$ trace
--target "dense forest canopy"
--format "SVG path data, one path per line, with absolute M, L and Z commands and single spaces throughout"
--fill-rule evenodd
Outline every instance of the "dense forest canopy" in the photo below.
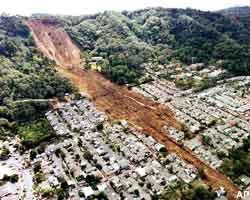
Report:
M 196 63 L 200 62 L 214 64 L 218 62 L 223 63 L 223 67 L 238 75 L 249 74 L 250 62 L 250 30 L 248 24 L 250 20 L 244 16 L 239 20 L 223 14 L 225 12 L 207 12 L 190 9 L 174 9 L 152 8 L 130 12 L 128 11 L 120 12 L 108 11 L 94 15 L 74 17 L 60 17 L 61 22 L 65 27 L 72 38 L 82 50 L 94 56 L 103 56 L 111 67 L 105 70 L 110 74 L 115 74 L 118 65 L 122 65 L 129 71 L 136 71 L 140 70 L 140 64 L 150 61 L 162 63 L 167 63 L 173 60 L 178 60 L 186 64 Z

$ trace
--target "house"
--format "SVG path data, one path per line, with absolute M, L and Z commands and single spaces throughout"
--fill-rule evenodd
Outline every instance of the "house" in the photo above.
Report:
M 43 181 L 43 182 L 39 184 L 39 188 L 42 190 L 48 190 L 52 188 L 49 183 L 48 181 Z
M 108 188 L 106 187 L 108 187 L 106 183 L 102 183 L 102 184 L 97 185 L 98 191 L 103 192 Z
M 91 59 L 91 62 L 99 62 L 103 60 L 103 57 L 99 56 L 100 57 L 91 57 L 90 61 Z
M 246 187 L 250 185 L 250 178 L 247 176 L 243 175 L 239 177 L 240 180 L 244 185 Z
M 48 179 L 49 184 L 53 187 L 54 186 L 55 187 L 59 186 L 59 183 L 57 178 L 53 176 L 50 176 Z
M 144 177 L 148 174 L 146 174 L 146 169 L 141 167 L 139 167 L 135 170 L 140 177 Z
M 7 166 L 1 165 L 0 168 L 0 179 L 3 179 L 5 175 L 10 176 L 17 174 L 16 173 L 16 171 L 12 169 L 11 169 Z
M 101 65 L 100 64 L 103 60 L 103 58 L 101 57 L 92 57 L 90 60 L 89 64 L 92 71 L 93 70 L 101 72 L 102 68 L 101 70 Z
M 220 187 L 219 190 L 216 191 L 218 197 L 221 198 L 219 197 L 223 198 L 226 194 L 226 192 L 224 188 L 222 187 Z
M 198 137 L 196 137 L 190 140 L 185 142 L 185 146 L 186 146 L 192 150 L 195 150 L 197 147 L 201 146 L 201 142 Z
M 219 76 L 225 72 L 225 70 L 217 69 L 219 70 L 216 70 L 208 74 L 208 77 L 211 78 L 215 78 Z
M 85 198 L 92 197 L 90 196 L 94 195 L 94 192 L 92 188 L 90 187 L 83 187 L 81 190 L 81 191 L 83 194 Z
M 121 159 L 123 160 L 119 160 L 118 163 L 119 164 L 121 169 L 124 170 L 130 169 L 129 168 L 129 162 L 125 159 Z
M 159 143 L 155 145 L 155 149 L 158 151 L 160 151 L 164 148 L 166 147 L 162 144 L 159 144 Z
M 110 183 L 111 187 L 117 192 L 121 191 L 123 186 L 120 181 L 119 177 L 117 176 L 115 176 L 111 178 Z

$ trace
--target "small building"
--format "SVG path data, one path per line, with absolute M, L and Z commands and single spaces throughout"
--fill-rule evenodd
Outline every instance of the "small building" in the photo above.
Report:
M 129 169 L 129 162 L 125 159 L 121 159 L 123 160 L 118 161 L 119 166 L 120 164 L 120 168 L 121 170 L 125 170 Z
M 81 191 L 83 194 L 85 198 L 86 198 L 90 197 L 94 195 L 94 192 L 92 188 L 90 187 L 83 187 L 81 190 Z
M 162 144 L 158 143 L 155 145 L 155 148 L 158 152 L 165 148 L 166 147 Z
M 91 62 L 99 62 L 103 60 L 103 57 L 91 57 Z
M 139 167 L 135 170 L 140 177 L 145 177 L 147 175 L 146 170 L 146 168 Z
M 103 58 L 101 57 L 93 57 L 90 59 L 89 66 L 90 64 L 90 69 L 93 70 L 101 72 L 102 68 L 101 70 L 101 63 L 103 60 Z
M 250 185 L 250 178 L 247 176 L 243 175 L 239 177 L 240 181 L 244 184 L 244 187 L 246 187 Z
M 106 191 L 107 187 L 108 187 L 106 183 L 102 183 L 102 184 L 97 185 L 98 191 L 102 192 Z

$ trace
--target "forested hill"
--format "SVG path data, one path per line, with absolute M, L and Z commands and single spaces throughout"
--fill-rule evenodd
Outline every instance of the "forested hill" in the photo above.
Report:
M 133 74 L 134 69 L 138 69 L 141 63 L 149 61 L 153 61 L 163 63 L 167 63 L 173 60 L 179 60 L 187 64 L 194 62 L 200 62 L 216 64 L 219 60 L 227 70 L 228 69 L 237 75 L 250 74 L 250 32 L 249 27 L 230 17 L 224 15 L 218 12 L 206 12 L 190 9 L 175 9 L 153 8 L 130 12 L 126 11 L 122 12 L 105 12 L 94 15 L 75 17 L 60 17 L 61 21 L 70 35 L 73 39 L 83 51 L 87 52 L 92 56 L 103 56 L 106 60 L 105 65 L 111 66 L 109 74 L 116 74 L 117 71 L 127 74 Z
M 140 68 L 140 64 L 147 62 L 169 63 L 171 61 L 176 60 L 181 61 L 185 64 L 189 64 L 193 62 L 200 62 L 216 64 L 219 61 L 223 61 L 223 66 L 238 75 L 250 73 L 250 27 L 249 19 L 250 11 L 250 7 L 243 7 L 239 8 L 232 8 L 216 12 L 206 12 L 189 9 L 171 9 L 157 8 L 147 9 L 130 12 L 126 11 L 122 12 L 105 12 L 93 15 L 74 17 L 57 17 L 59 22 L 64 26 L 70 35 L 87 56 L 101 56 L 105 58 L 103 65 L 108 66 L 106 70 L 111 77 L 123 75 L 125 79 L 124 82 L 133 80 Z M 49 87 L 50 84 L 45 84 L 47 89 L 43 94 L 32 85 L 27 85 L 25 81 L 27 79 L 31 82 L 29 75 L 36 73 L 47 73 L 44 67 L 38 68 L 37 66 L 46 66 L 48 61 L 35 52 L 33 42 L 28 29 L 20 17 L 14 17 L 2 16 L 0 19 L 0 47 L 1 69 L 9 75 L 0 80 L 5 82 L 10 74 L 15 82 L 10 87 L 10 84 L 4 84 L 7 88 L 1 91 L 2 93 L 0 101 L 4 103 L 3 96 L 7 95 L 10 99 L 27 98 L 36 98 L 49 97 L 60 94 L 56 90 Z M 36 15 L 36 17 L 51 17 L 48 15 Z M 18 88 L 21 82 L 23 87 Z M 38 76 L 42 78 L 51 76 Z M 28 95 L 25 91 L 30 91 Z M 15 77 L 20 75 L 22 78 Z
M 36 120 L 43 116 L 43 112 L 48 109 L 48 104 L 46 100 L 56 97 L 63 97 L 65 93 L 72 92 L 74 89 L 68 81 L 60 77 L 53 68 L 55 64 L 44 57 L 36 50 L 30 31 L 24 22 L 22 17 L 12 16 L 1 16 L 0 19 L 0 96 L 0 139 L 7 135 L 9 129 L 13 133 L 16 126 L 16 122 L 18 123 Z M 32 101 L 32 99 L 40 99 L 36 100 Z
M 218 12 L 228 16 L 239 16 L 237 17 L 249 16 L 250 14 L 250 8 L 249 6 L 246 6 L 242 7 L 234 7 L 226 9 L 221 10 Z
M 250 75 L 250 32 L 249 17 L 245 17 L 249 12 L 249 8 L 237 8 L 235 14 L 241 9 L 245 11 L 239 16 L 235 17 L 233 10 L 217 12 L 206 12 L 189 9 L 174 9 L 152 8 L 130 12 L 106 12 L 76 17 L 64 16 L 35 15 L 36 18 L 49 18 L 64 26 L 66 30 L 85 55 L 86 60 L 93 56 L 101 56 L 105 59 L 101 63 L 104 73 L 111 79 L 119 83 L 127 83 L 132 82 L 141 74 L 141 63 L 151 62 L 165 64 L 173 61 L 182 62 L 184 67 L 186 64 L 202 62 L 222 66 L 237 75 Z M 66 93 L 74 91 L 72 86 L 58 75 L 53 68 L 54 63 L 45 58 L 36 51 L 30 31 L 25 24 L 22 17 L 12 16 L 0 16 L 0 84 L 1 88 L 0 95 L 0 123 L 9 126 L 8 122 L 36 118 L 36 114 L 47 107 L 40 103 L 20 103 L 22 99 L 48 99 L 62 96 Z
M 229 17 L 235 21 L 241 24 L 244 28 L 249 30 L 250 32 L 250 7 L 232 7 L 234 8 L 225 9 L 218 12 L 224 15 Z

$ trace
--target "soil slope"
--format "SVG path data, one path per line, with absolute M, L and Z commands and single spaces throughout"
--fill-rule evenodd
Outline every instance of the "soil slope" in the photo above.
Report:
M 39 50 L 43 52 L 48 58 L 55 60 L 58 65 L 57 69 L 59 73 L 71 80 L 74 85 L 79 88 L 79 90 L 89 95 L 99 110 L 106 112 L 111 119 L 125 119 L 140 129 L 153 137 L 159 142 L 165 145 L 169 152 L 175 153 L 184 160 L 192 164 L 198 168 L 204 170 L 206 176 L 204 180 L 215 189 L 219 188 L 220 186 L 224 187 L 228 194 L 229 199 L 236 199 L 236 195 L 238 190 L 230 180 L 224 175 L 213 169 L 202 161 L 190 150 L 183 147 L 163 133 L 162 132 L 162 127 L 167 124 L 180 130 L 181 124 L 177 122 L 173 112 L 167 107 L 154 102 L 147 98 L 141 95 L 128 90 L 126 87 L 119 86 L 112 83 L 96 72 L 84 70 L 81 66 L 80 51 L 73 43 L 65 31 L 58 26 L 44 21 L 34 20 L 28 20 L 27 23 L 33 33 L 33 36 Z

